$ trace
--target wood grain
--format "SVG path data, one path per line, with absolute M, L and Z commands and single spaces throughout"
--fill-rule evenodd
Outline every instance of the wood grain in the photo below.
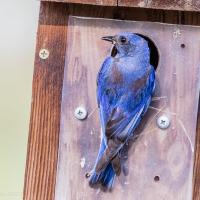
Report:
M 62 88 L 62 79 L 64 71 L 66 39 L 67 39 L 67 19 L 69 15 L 84 16 L 106 18 L 124 19 L 142 21 L 153 21 L 177 24 L 183 24 L 200 25 L 200 12 L 184 12 L 160 10 L 144 9 L 143 8 L 115 7 L 109 6 L 109 7 L 78 4 L 65 4 L 53 2 L 41 2 L 40 17 L 37 38 L 36 55 L 33 79 L 33 87 L 30 126 L 25 177 L 24 192 L 24 200 L 54 200 L 56 172 L 57 158 L 58 144 L 60 125 L 60 111 Z M 200 195 L 199 189 L 200 183 L 200 176 L 199 172 L 200 162 L 200 130 L 198 127 L 197 132 L 197 139 L 194 178 L 194 200 L 200 200 Z M 38 56 L 39 50 L 45 47 L 50 51 L 50 57 L 46 60 L 40 60 Z M 55 51 L 55 45 L 59 52 Z
M 108 6 L 117 6 L 117 0 L 40 0 L 43 1 L 48 1 L 53 2 L 51 1 L 56 2 L 68 3 L 72 3 L 87 4 L 97 5 Z
M 33 77 L 32 100 L 30 128 L 26 168 L 24 194 L 24 200 L 38 200 L 53 199 L 54 193 L 55 178 L 57 162 L 57 157 L 59 129 L 60 107 L 64 64 L 64 59 L 66 43 L 62 42 L 66 39 L 66 26 L 59 25 L 68 22 L 58 15 L 64 11 L 60 8 L 56 16 L 52 14 L 54 11 L 51 6 L 44 8 L 42 4 L 40 14 L 40 21 L 38 29 L 37 45 L 36 49 L 34 73 Z M 49 49 L 50 54 L 48 60 L 41 60 L 39 57 L 39 50 L 43 48 Z M 52 24 L 48 25 L 50 21 Z
M 166 1 L 160 0 L 123 0 L 118 0 L 118 6 L 138 7 L 147 8 L 162 9 L 171 10 L 175 10 L 192 11 L 199 11 L 200 9 L 200 1 L 198 0 L 187 0 L 189 1 L 183 0 L 164 0 Z
M 158 200 L 162 199 L 173 200 L 192 200 L 192 181 L 194 161 L 194 148 L 195 144 L 199 91 L 199 75 L 200 71 L 199 64 L 200 38 L 196 37 L 200 34 L 200 28 L 191 26 L 173 25 L 154 23 L 121 21 L 102 19 L 97 19 L 70 17 L 68 33 L 66 61 L 63 84 L 63 90 L 61 114 L 61 121 L 59 155 L 55 200 L 66 199 L 111 199 L 122 200 L 125 193 L 127 200 L 138 199 L 147 200 L 151 199 Z M 129 173 L 126 177 L 122 175 L 117 179 L 112 193 L 105 193 L 98 190 L 92 189 L 88 186 L 88 181 L 85 177 L 85 174 L 92 169 L 98 150 L 100 139 L 100 128 L 96 98 L 96 75 L 103 60 L 110 51 L 109 44 L 103 42 L 99 39 L 105 35 L 113 35 L 122 31 L 130 31 L 139 33 L 148 36 L 155 42 L 159 50 L 160 56 L 160 62 L 157 71 L 157 77 L 158 83 L 155 96 L 162 98 L 153 102 L 151 106 L 155 108 L 150 109 L 138 131 L 141 134 L 130 150 L 128 164 Z M 87 108 L 89 115 L 88 119 L 84 121 L 78 121 L 73 114 L 76 107 L 81 105 Z M 171 125 L 169 129 L 163 131 L 156 126 L 156 119 L 162 115 L 167 115 L 171 120 Z
M 176 0 L 172 0 L 174 1 L 169 0 L 165 1 L 159 0 L 134 0 L 40 0 L 42 1 L 59 2 L 66 3 L 70 3 L 89 4 L 95 5 L 112 6 L 123 6 L 130 7 L 149 8 L 160 9 L 173 10 L 192 11 L 199 11 L 200 9 L 200 1 L 198 0 L 180 0 L 182 1 Z
M 103 10 L 103 7 L 99 9 L 99 12 L 91 7 L 87 7 L 84 5 L 77 6 L 70 5 L 64 6 L 64 4 L 43 2 L 42 1 L 40 11 L 40 17 L 37 36 L 37 41 L 34 72 L 33 76 L 32 99 L 30 123 L 28 145 L 26 167 L 23 200 L 49 200 L 54 199 L 56 174 L 57 159 L 60 123 L 60 112 L 62 93 L 63 75 L 65 59 L 66 42 L 67 34 L 67 18 L 70 13 L 82 15 L 89 15 L 103 17 L 103 16 L 112 17 L 112 13 L 106 11 L 108 10 Z M 41 48 L 45 48 L 49 50 L 50 54 L 49 58 L 46 60 L 41 60 L 38 55 Z

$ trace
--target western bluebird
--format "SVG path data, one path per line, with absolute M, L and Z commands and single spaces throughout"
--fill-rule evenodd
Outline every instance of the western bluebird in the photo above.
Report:
M 101 126 L 102 130 L 100 149 L 93 169 L 91 172 L 89 179 L 89 183 L 91 187 L 101 186 L 105 189 L 111 189 L 114 181 L 115 176 L 121 174 L 122 162 L 121 155 L 126 144 L 134 135 L 134 131 L 137 126 L 148 109 L 155 86 L 155 73 L 154 68 L 150 63 L 150 52 L 147 41 L 142 37 L 133 33 L 126 32 L 113 36 L 102 37 L 102 39 L 113 43 L 116 50 L 116 54 L 112 56 L 108 56 L 103 63 L 97 77 L 97 98 L 100 115 Z

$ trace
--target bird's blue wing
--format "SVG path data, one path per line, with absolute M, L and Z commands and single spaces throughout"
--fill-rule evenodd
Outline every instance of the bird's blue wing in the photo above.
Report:
M 96 165 L 96 171 L 100 171 L 104 169 L 115 155 L 117 154 L 127 140 L 131 135 L 139 123 L 142 117 L 146 111 L 150 103 L 155 81 L 155 73 L 153 67 L 151 67 L 150 71 L 147 78 L 142 76 L 146 81 L 144 85 L 138 88 L 136 92 L 130 91 L 124 92 L 124 94 L 120 96 L 118 94 L 114 94 L 110 97 L 106 94 L 106 90 L 109 86 L 102 82 L 99 82 L 97 94 L 98 95 L 101 121 L 103 130 L 103 141 L 106 145 L 105 151 L 101 151 L 101 154 Z M 105 80 L 105 77 L 102 77 L 103 72 L 99 77 L 99 81 Z M 109 68 L 109 60 L 105 61 L 105 66 Z M 114 85 L 111 90 L 115 91 Z M 112 102 L 114 97 L 114 103 Z M 104 71 L 104 68 L 101 69 Z
M 107 57 L 103 63 L 99 72 L 97 76 L 97 100 L 98 106 L 99 106 L 101 99 L 106 88 L 104 83 L 103 82 L 105 81 L 106 77 L 104 77 L 106 73 L 105 72 L 112 64 L 112 59 L 113 61 L 112 57 Z M 102 101 L 101 105 L 103 103 Z
M 102 130 L 101 144 L 95 165 L 89 182 L 91 186 L 93 186 L 100 182 L 109 188 L 111 188 L 114 180 L 115 174 L 119 175 L 121 170 L 120 158 L 117 155 L 136 128 L 147 109 L 149 105 L 151 100 L 151 96 L 153 92 L 155 83 L 155 75 L 153 67 L 151 67 L 151 71 L 148 79 L 146 83 L 143 88 L 139 88 L 135 93 L 130 91 L 132 95 L 128 95 L 128 91 L 123 94 L 120 98 L 117 92 L 119 88 L 115 88 L 115 86 L 110 87 L 106 82 L 107 79 L 105 71 L 111 67 L 112 63 L 112 58 L 108 57 L 104 62 L 100 71 L 97 77 L 97 97 L 100 115 Z M 112 92 L 106 92 L 110 90 Z M 136 93 L 138 95 L 133 95 Z

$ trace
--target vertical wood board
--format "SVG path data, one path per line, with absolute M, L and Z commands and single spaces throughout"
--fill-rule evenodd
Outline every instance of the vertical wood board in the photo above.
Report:
M 61 98 L 64 66 L 66 47 L 66 43 L 65 43 L 67 32 L 66 25 L 61 24 L 67 24 L 67 18 L 63 18 L 63 13 L 66 13 L 66 8 L 53 5 L 49 5 L 42 3 L 40 10 L 40 18 L 37 36 L 37 43 L 35 57 L 35 61 L 33 77 L 31 111 L 29 131 L 28 148 L 26 166 L 25 179 L 23 197 L 24 200 L 50 200 L 54 199 L 56 170 L 57 163 L 58 143 L 60 124 L 60 118 Z M 49 51 L 49 55 L 48 59 L 44 60 L 39 57 L 39 51 L 44 48 Z
M 192 181 L 194 157 L 194 150 L 196 130 L 196 122 L 199 92 L 199 70 L 200 58 L 199 54 L 200 46 L 200 38 L 196 37 L 200 34 L 200 29 L 197 27 L 178 25 L 173 25 L 145 22 L 137 22 L 70 17 L 68 28 L 68 34 L 66 60 L 63 85 L 61 116 L 59 159 L 57 172 L 56 191 L 56 200 L 73 199 L 123 199 L 125 194 L 127 199 L 148 199 L 188 200 L 192 199 Z M 85 177 L 85 173 L 92 169 L 98 151 L 100 139 L 100 127 L 96 99 L 96 76 L 101 64 L 110 51 L 110 44 L 99 40 L 102 36 L 115 34 L 123 31 L 130 31 L 143 34 L 151 38 L 158 47 L 160 55 L 160 60 L 156 74 L 158 81 L 155 96 L 160 98 L 155 98 L 146 116 L 143 120 L 137 133 L 141 132 L 139 137 L 133 144 L 129 152 L 128 166 L 129 170 L 128 176 L 121 176 L 115 180 L 113 192 L 107 193 L 92 189 L 88 185 L 88 181 Z M 157 117 L 163 114 L 167 115 L 171 120 L 171 124 L 170 128 L 166 130 L 162 130 L 157 127 L 156 122 Z M 84 121 L 78 121 L 74 116 L 74 111 L 76 107 L 81 105 L 85 106 L 89 113 L 88 119 Z M 159 176 L 160 180 L 155 183 L 154 176 Z M 185 48 L 181 48 L 181 44 L 185 44 Z

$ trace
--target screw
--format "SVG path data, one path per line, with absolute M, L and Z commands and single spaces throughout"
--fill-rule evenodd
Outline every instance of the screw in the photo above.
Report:
M 178 28 L 174 30 L 173 35 L 174 40 L 175 39 L 181 36 L 181 30 Z
M 160 129 L 167 129 L 169 126 L 170 125 L 170 121 L 168 117 L 164 115 L 160 116 L 157 120 L 157 124 Z
M 46 49 L 41 49 L 39 53 L 39 56 L 40 58 L 45 60 L 46 59 L 49 57 L 49 51 Z
M 76 108 L 74 112 L 75 117 L 80 120 L 82 120 L 86 119 L 87 115 L 87 112 L 85 108 L 80 106 Z

